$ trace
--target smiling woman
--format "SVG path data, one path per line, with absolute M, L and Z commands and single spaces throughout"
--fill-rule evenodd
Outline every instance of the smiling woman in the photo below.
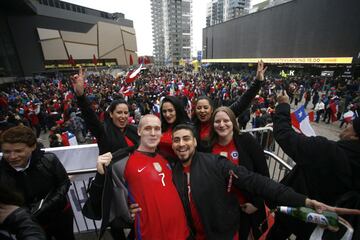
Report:
M 261 147 L 251 135 L 247 133 L 240 133 L 240 130 L 237 124 L 235 115 L 231 109 L 227 107 L 220 107 L 215 110 L 211 119 L 210 140 L 212 149 L 211 153 L 223 156 L 236 165 L 241 165 L 254 172 L 269 177 L 269 174 L 266 161 Z M 260 237 L 263 229 L 259 230 L 258 226 L 262 223 L 265 218 L 265 212 L 264 203 L 261 198 L 236 190 L 232 190 L 236 195 L 239 203 L 242 208 L 241 217 L 241 223 L 239 231 L 240 239 L 247 239 L 251 228 L 251 233 L 256 239 Z
M 171 133 L 172 135 L 172 129 L 179 124 L 186 123 L 190 123 L 190 120 L 185 112 L 184 107 L 181 101 L 177 97 L 173 96 L 166 96 L 162 101 L 160 109 L 160 113 L 162 129 L 162 136 L 158 147 L 159 153 L 165 157 L 170 158 L 172 161 L 176 157 L 171 147 L 172 141 Z

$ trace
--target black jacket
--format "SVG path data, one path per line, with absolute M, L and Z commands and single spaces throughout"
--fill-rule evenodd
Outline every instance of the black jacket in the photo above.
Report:
M 113 220 L 117 219 L 119 226 L 124 228 L 128 228 L 132 227 L 133 222 L 131 218 L 128 203 L 128 192 L 124 178 L 124 173 L 126 165 L 130 155 L 125 153 L 122 158 L 120 155 L 110 163 L 106 170 L 104 186 L 103 187 L 103 192 L 101 202 L 102 222 L 100 232 L 100 239 L 103 234 L 105 230 L 110 224 Z
M 227 193 L 227 187 L 229 178 L 229 174 L 231 170 L 239 177 L 237 178 L 233 177 L 233 184 L 242 191 L 246 191 L 254 195 L 260 196 L 266 199 L 269 199 L 281 204 L 292 206 L 304 206 L 306 197 L 293 191 L 292 189 L 276 183 L 268 178 L 254 173 L 241 166 L 235 165 L 224 157 L 207 153 L 196 152 L 192 159 L 190 170 L 190 181 L 192 197 L 204 228 L 207 239 L 232 239 L 239 226 L 239 218 L 240 210 L 238 202 L 235 195 Z M 178 162 L 173 170 L 173 179 L 182 200 L 190 226 L 192 226 L 192 221 L 190 208 L 187 193 L 186 175 L 183 172 L 183 166 Z
M 360 141 L 331 141 L 321 136 L 309 137 L 296 133 L 291 126 L 290 113 L 290 108 L 289 104 L 281 103 L 276 108 L 274 118 L 274 137 L 286 154 L 290 156 L 296 163 L 293 169 L 282 181 L 283 184 L 290 186 L 296 191 L 307 195 L 311 198 L 315 199 L 330 205 L 336 205 L 357 208 L 360 201 L 359 197 L 360 187 Z M 304 227 L 305 223 L 300 222 L 293 219 L 294 222 L 292 231 L 297 234 L 305 234 L 305 236 L 309 236 L 314 226 L 310 226 Z M 360 237 L 359 229 L 355 229 L 354 236 Z M 349 202 L 354 202 L 353 207 Z M 289 223 L 288 219 L 283 221 Z M 359 217 L 356 223 L 359 224 Z M 344 199 L 352 199 L 348 201 Z
M 34 215 L 39 223 L 44 224 L 51 223 L 51 220 L 61 214 L 68 202 L 67 199 L 67 195 L 70 185 L 69 179 L 65 169 L 54 153 L 47 153 L 37 148 L 32 154 L 29 167 L 26 170 L 18 172 L 14 169 L 3 159 L 0 162 L 0 184 L 3 184 L 23 196 L 25 201 L 25 207 L 34 210 L 34 206 L 39 206 L 39 202 L 44 199 L 42 206 Z
M 94 111 L 91 109 L 90 104 L 84 95 L 82 96 L 77 96 L 77 102 L 79 107 L 81 111 L 87 127 L 97 140 L 100 155 L 108 152 L 114 152 L 121 148 L 128 147 L 126 142 L 124 136 L 128 137 L 136 146 L 139 142 L 139 137 L 137 133 L 137 128 L 132 125 L 127 125 L 125 131 L 123 132 L 117 127 L 113 124 L 111 118 L 106 118 L 104 124 L 99 121 Z
M 352 171 L 350 163 L 354 162 L 353 166 L 357 165 L 357 174 L 359 173 L 360 159 L 360 141 L 342 141 L 334 142 L 320 136 L 314 137 L 307 137 L 294 131 L 291 124 L 290 115 L 290 106 L 287 104 L 279 104 L 276 108 L 274 118 L 274 137 L 286 154 L 294 160 L 296 164 L 292 171 L 283 179 L 283 183 L 292 187 L 297 191 L 307 195 L 311 198 L 321 201 L 327 204 L 334 204 L 339 196 L 354 188 L 353 183 L 357 185 L 357 190 L 359 191 L 360 183 L 356 183 L 355 179 L 356 173 Z M 352 160 L 349 158 L 351 156 Z
M 136 145 L 132 148 L 134 149 L 139 142 L 139 137 L 137 133 L 137 127 L 130 125 L 126 126 L 125 132 L 121 132 L 119 128 L 115 126 L 110 118 L 106 119 L 104 125 L 99 121 L 95 113 L 91 108 L 89 103 L 85 95 L 81 96 L 77 96 L 77 102 L 79 106 L 81 111 L 87 127 L 97 140 L 99 150 L 99 154 L 103 154 L 107 152 L 111 152 L 113 153 L 120 149 L 127 148 L 128 146 L 124 136 L 128 137 Z M 95 179 L 91 184 L 88 191 L 89 195 L 90 196 L 85 205 L 85 210 L 83 210 L 84 215 L 89 218 L 94 219 L 101 219 L 101 199 L 105 177 L 106 176 L 96 173 Z
M 248 133 L 241 133 L 240 135 L 234 134 L 233 138 L 237 151 L 238 151 L 239 165 L 243 166 L 250 171 L 257 173 L 264 176 L 269 177 L 269 172 L 264 153 L 261 147 L 257 141 Z M 266 216 L 265 208 L 263 199 L 259 197 L 253 195 L 246 191 L 241 193 L 243 193 L 247 200 L 255 206 L 258 210 L 257 212 L 251 215 L 253 224 L 257 227 L 265 220 Z M 211 152 L 211 148 L 207 148 L 205 152 Z M 242 217 L 242 222 L 250 220 Z M 266 229 L 266 225 L 263 225 L 265 229 Z M 241 215 L 245 215 L 245 213 Z M 247 227 L 249 223 L 248 222 Z
M 44 234 L 40 226 L 35 223 L 31 218 L 31 217 L 25 209 L 19 208 L 18 208 L 8 216 L 0 226 L 0 228 L 4 229 L 10 232 L 11 233 L 16 235 L 16 239 L 21 240 L 44 240 L 46 239 Z M 0 239 L 2 239 L 1 234 L 0 235 Z
M 239 161 L 239 165 L 244 166 L 248 170 L 264 176 L 270 178 L 269 171 L 263 150 L 255 138 L 248 133 L 243 133 L 239 135 L 234 134 L 234 140 L 236 148 L 238 152 Z M 246 192 L 242 192 L 248 201 L 254 205 L 258 209 L 254 214 L 249 215 L 244 212 L 241 213 L 241 221 L 245 227 L 246 226 L 244 222 L 247 221 L 248 225 L 252 227 L 254 235 L 261 235 L 261 231 L 266 231 L 267 225 L 265 220 L 266 218 L 266 214 L 264 202 L 262 198 L 258 197 Z M 244 228 L 240 228 L 240 234 Z M 258 228 L 262 224 L 261 230 Z

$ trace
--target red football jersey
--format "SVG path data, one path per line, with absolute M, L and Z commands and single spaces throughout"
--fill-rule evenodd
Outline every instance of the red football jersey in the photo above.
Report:
M 175 186 L 172 181 L 172 172 L 169 164 L 161 155 L 153 153 L 153 156 L 147 153 L 136 151 L 130 157 L 126 165 L 124 175 L 128 188 L 130 201 L 138 203 L 142 210 L 136 217 L 135 224 L 136 235 L 137 239 L 180 240 L 185 240 L 189 234 L 185 213 L 179 196 Z
M 215 143 L 213 147 L 212 152 L 214 154 L 220 155 L 225 157 L 232 162 L 237 165 L 239 164 L 239 158 L 238 153 L 234 140 L 231 140 L 227 145 L 223 146 L 217 143 Z M 242 204 L 247 202 L 246 198 L 243 195 L 239 190 L 233 187 L 232 187 L 231 191 L 235 193 L 237 197 L 239 203 Z

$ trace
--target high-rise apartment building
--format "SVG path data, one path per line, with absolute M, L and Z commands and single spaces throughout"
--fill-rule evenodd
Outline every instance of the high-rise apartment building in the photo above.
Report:
M 250 7 L 250 0 L 225 0 L 224 9 L 224 21 L 227 21 L 240 16 L 247 14 Z
M 250 6 L 250 0 L 212 0 L 208 3 L 207 8 L 206 25 L 207 27 L 215 24 L 230 20 L 237 17 L 247 14 Z
M 215 24 L 220 23 L 224 21 L 224 0 L 211 0 L 207 5 L 207 9 L 206 26 L 210 26 Z
M 192 0 L 151 0 L 152 27 L 153 31 L 153 52 L 155 64 L 163 65 L 166 64 L 171 64 L 175 65 L 178 64 L 180 59 L 191 59 L 192 37 Z

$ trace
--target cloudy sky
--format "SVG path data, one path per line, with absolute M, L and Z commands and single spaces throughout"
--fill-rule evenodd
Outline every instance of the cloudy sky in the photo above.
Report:
M 65 1 L 77 4 L 83 6 L 111 13 L 116 12 L 120 12 L 125 14 L 125 18 L 133 20 L 135 30 L 137 39 L 138 55 L 152 55 L 152 47 L 153 49 L 152 38 L 151 13 L 150 6 L 150 0 L 66 0 Z M 193 56 L 196 56 L 196 52 L 202 48 L 202 28 L 204 28 L 206 24 L 206 3 L 212 0 L 193 0 Z M 251 0 L 252 5 L 264 0 Z

